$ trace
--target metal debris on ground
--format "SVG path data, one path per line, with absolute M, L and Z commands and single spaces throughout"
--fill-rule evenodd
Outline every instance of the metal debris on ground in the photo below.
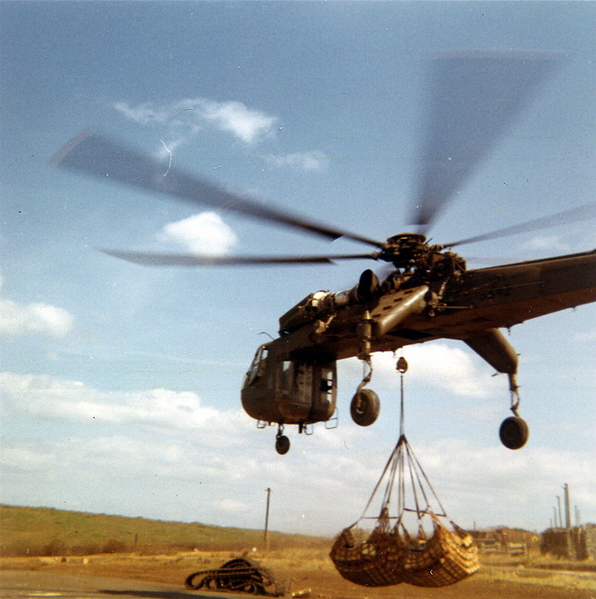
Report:
M 280 597 L 284 595 L 284 587 L 268 570 L 253 560 L 245 558 L 237 558 L 223 564 L 220 568 L 195 572 L 186 578 L 185 585 L 188 589 L 195 590 L 203 589 L 210 591 L 239 592 L 265 596 Z

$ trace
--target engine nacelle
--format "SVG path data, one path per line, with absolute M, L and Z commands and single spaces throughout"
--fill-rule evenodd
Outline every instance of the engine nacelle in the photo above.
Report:
M 279 318 L 280 330 L 281 333 L 287 333 L 295 330 L 313 321 L 329 311 L 333 308 L 333 294 L 325 291 L 319 291 L 309 295 Z
M 369 302 L 373 299 L 380 285 L 378 278 L 372 270 L 368 269 L 362 273 L 358 284 L 349 290 L 332 293 L 325 291 L 319 291 L 309 295 L 279 318 L 280 333 L 287 333 L 295 330 L 317 319 L 324 318 L 337 309 L 344 306 Z

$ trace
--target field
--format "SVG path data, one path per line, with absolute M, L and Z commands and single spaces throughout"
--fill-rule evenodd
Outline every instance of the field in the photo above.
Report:
M 30 570 L 161 582 L 179 585 L 182 591 L 185 577 L 195 571 L 219 566 L 229 559 L 247 553 L 272 572 L 286 587 L 286 597 L 293 592 L 310 589 L 312 599 L 368 599 L 461 598 L 588 599 L 596 599 L 596 569 L 593 562 L 564 563 L 535 555 L 528 558 L 512 558 L 496 555 L 486 556 L 480 571 L 468 580 L 443 589 L 423 589 L 406 585 L 377 589 L 359 587 L 344 580 L 337 573 L 328 557 L 331 540 L 280 534 L 272 535 L 270 550 L 264 551 L 262 532 L 209 527 L 198 524 L 171 523 L 47 510 L 31 510 L 4 507 L 0 511 L 2 527 L 0 531 L 4 556 L 0 560 L 0 570 Z M 94 540 L 98 544 L 114 551 L 87 555 L 77 554 L 78 549 Z M 31 555 L 32 549 L 50 545 L 55 540 L 53 547 L 62 549 L 52 555 Z M 209 548 L 203 546 L 188 548 L 188 543 L 193 544 L 193 536 L 201 532 Z M 16 546 L 24 548 L 25 539 L 30 542 L 29 557 L 14 556 Z M 136 551 L 120 554 L 115 543 L 136 544 Z M 22 525 L 37 521 L 37 528 L 27 528 Z
M 242 551 L 263 546 L 263 531 L 211 526 L 198 523 L 172 522 L 42 508 L 30 508 L 0 505 L 0 556 L 6 557 L 41 556 L 63 556 L 128 553 L 149 555 L 199 550 L 204 551 Z M 282 547 L 292 547 L 313 548 L 327 546 L 329 539 L 272 532 L 269 536 L 271 548 Z

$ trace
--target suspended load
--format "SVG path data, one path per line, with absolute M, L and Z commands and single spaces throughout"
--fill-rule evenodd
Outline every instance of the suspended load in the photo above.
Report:
M 441 587 L 456 583 L 470 576 L 479 569 L 478 550 L 472 536 L 448 519 L 439 500 L 413 452 L 403 432 L 403 369 L 402 374 L 402 399 L 400 437 L 371 496 L 362 516 L 357 522 L 342 531 L 333 545 L 330 556 L 337 570 L 345 579 L 362 586 L 389 586 L 404 583 L 424 587 Z M 368 515 L 384 482 L 384 492 L 376 518 Z M 368 535 L 363 526 L 365 520 L 374 520 L 374 528 Z M 396 499 L 395 514 L 391 513 L 392 499 Z

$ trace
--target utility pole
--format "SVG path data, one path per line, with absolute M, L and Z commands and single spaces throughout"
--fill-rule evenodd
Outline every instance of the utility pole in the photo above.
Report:
M 569 529 L 571 528 L 570 501 L 569 490 L 568 484 L 565 484 L 564 487 L 565 508 L 566 528 Z
M 264 540 L 265 550 L 269 552 L 269 541 L 268 526 L 269 514 L 270 504 L 270 500 L 271 488 L 266 488 L 267 495 L 266 512 L 265 523 L 264 536 Z

